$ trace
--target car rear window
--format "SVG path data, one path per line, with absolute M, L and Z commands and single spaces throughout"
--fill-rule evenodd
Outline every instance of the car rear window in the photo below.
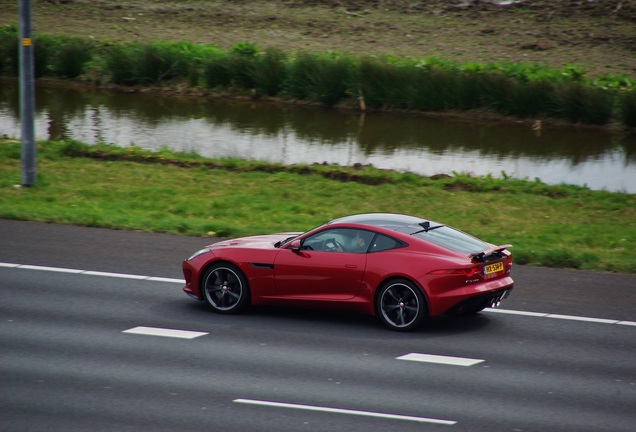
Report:
M 427 231 L 421 231 L 414 234 L 414 236 L 456 252 L 469 254 L 482 252 L 490 246 L 488 244 L 474 237 L 453 228 L 446 226 L 437 226 Z

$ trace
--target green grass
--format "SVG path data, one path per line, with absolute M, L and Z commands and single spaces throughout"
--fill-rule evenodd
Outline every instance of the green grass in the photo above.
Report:
M 0 139 L 0 218 L 201 236 L 225 237 L 293 230 L 304 231 L 341 215 L 365 212 L 397 212 L 419 215 L 454 226 L 493 243 L 512 243 L 515 263 L 631 273 L 636 273 L 636 259 L 631 252 L 636 238 L 636 195 L 591 190 L 574 186 L 549 186 L 542 183 L 512 179 L 507 176 L 482 178 L 459 174 L 435 180 L 410 173 L 389 172 L 367 167 L 358 170 L 337 166 L 288 166 L 236 159 L 208 160 L 193 154 L 175 154 L 166 149 L 154 153 L 133 147 L 88 146 L 75 142 L 38 142 L 37 184 L 28 188 L 17 188 L 21 177 L 20 142 Z

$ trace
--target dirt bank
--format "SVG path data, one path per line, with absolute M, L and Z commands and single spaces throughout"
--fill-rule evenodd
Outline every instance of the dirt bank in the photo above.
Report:
M 226 50 L 240 41 L 249 41 L 261 47 L 278 47 L 291 51 L 319 51 L 334 50 L 355 54 L 387 54 L 421 58 L 431 56 L 446 59 L 487 63 L 506 61 L 538 64 L 558 68 L 566 64 L 578 64 L 591 75 L 603 73 L 624 73 L 636 80 L 636 1 L 600 0 L 529 0 L 506 6 L 497 6 L 488 1 L 453 0 L 292 0 L 270 1 L 244 0 L 223 1 L 205 0 L 33 0 L 32 18 L 34 31 L 53 35 L 70 35 L 109 41 L 187 41 L 210 44 Z M 3 0 L 0 4 L 0 25 L 18 24 L 18 2 Z

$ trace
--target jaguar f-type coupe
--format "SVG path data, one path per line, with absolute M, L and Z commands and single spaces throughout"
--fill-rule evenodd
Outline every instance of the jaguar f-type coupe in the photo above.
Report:
M 509 244 L 493 245 L 446 225 L 415 216 L 385 213 L 372 213 L 347 216 L 333 220 L 304 233 L 292 232 L 253 236 L 220 241 L 198 251 L 182 262 L 186 284 L 183 289 L 188 295 L 205 302 L 217 313 L 235 314 L 250 304 L 272 304 L 302 307 L 342 308 L 377 316 L 391 330 L 408 331 L 417 327 L 428 317 L 479 312 L 485 308 L 497 306 L 514 288 L 511 276 L 512 258 Z

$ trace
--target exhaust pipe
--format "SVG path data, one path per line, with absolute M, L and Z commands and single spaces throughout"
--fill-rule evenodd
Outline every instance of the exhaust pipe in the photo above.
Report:
M 490 307 L 491 307 L 495 308 L 500 306 L 501 301 L 503 301 L 508 295 L 510 290 L 506 290 L 500 295 L 491 299 L 490 302 Z

